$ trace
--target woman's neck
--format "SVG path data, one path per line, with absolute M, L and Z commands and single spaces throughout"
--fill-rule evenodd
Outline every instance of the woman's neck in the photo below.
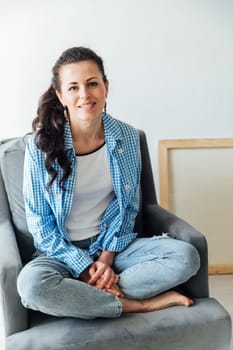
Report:
M 95 123 L 82 122 L 77 125 L 71 125 L 71 130 L 74 148 L 76 153 L 79 154 L 83 154 L 94 151 L 96 149 L 101 146 L 104 142 L 105 137 L 104 136 L 104 130 L 102 120 L 99 121 Z

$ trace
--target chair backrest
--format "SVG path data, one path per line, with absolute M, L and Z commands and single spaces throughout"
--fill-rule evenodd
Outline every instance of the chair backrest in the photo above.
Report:
M 34 251 L 33 239 L 28 229 L 25 215 L 25 211 L 22 188 L 23 188 L 23 178 L 24 156 L 26 142 L 24 138 L 19 137 L 17 138 L 0 141 L 0 177 L 3 179 L 0 182 L 0 197 L 1 203 L 0 207 L 1 211 L 0 221 L 3 220 L 10 219 L 14 228 L 19 250 L 23 264 L 29 261 Z M 143 207 L 147 204 L 151 204 L 156 203 L 156 197 L 151 166 L 147 143 L 145 134 L 143 131 L 139 130 L 142 159 L 142 171 L 140 197 L 140 209 L 135 224 L 135 231 L 143 235 Z M 7 214 L 9 218 L 5 218 Z

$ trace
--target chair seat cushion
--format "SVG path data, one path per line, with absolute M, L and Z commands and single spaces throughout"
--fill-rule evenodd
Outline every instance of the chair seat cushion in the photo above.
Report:
M 109 319 L 81 320 L 73 318 L 60 318 L 52 317 L 36 312 L 32 312 L 31 325 L 28 330 L 11 335 L 7 339 L 7 350 L 72 350 L 76 349 L 97 350 L 166 350 L 229 350 L 229 346 L 231 337 L 231 321 L 228 314 L 222 306 L 213 298 L 195 299 L 195 304 L 189 308 L 181 306 L 177 306 L 149 313 L 125 314 L 120 319 Z

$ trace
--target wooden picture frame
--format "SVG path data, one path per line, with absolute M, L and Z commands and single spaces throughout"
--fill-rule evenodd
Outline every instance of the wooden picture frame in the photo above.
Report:
M 233 273 L 233 138 L 213 139 L 180 139 L 160 140 L 158 149 L 159 153 L 159 182 L 160 204 L 163 208 L 167 209 L 188 222 L 204 234 L 207 239 L 209 254 L 209 274 L 220 274 Z

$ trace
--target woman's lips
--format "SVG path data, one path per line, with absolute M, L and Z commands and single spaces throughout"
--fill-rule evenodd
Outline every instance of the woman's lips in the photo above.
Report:
M 91 102 L 89 103 L 83 104 L 78 106 L 78 108 L 85 109 L 83 110 L 88 110 L 92 109 L 93 106 L 94 108 L 95 102 Z

